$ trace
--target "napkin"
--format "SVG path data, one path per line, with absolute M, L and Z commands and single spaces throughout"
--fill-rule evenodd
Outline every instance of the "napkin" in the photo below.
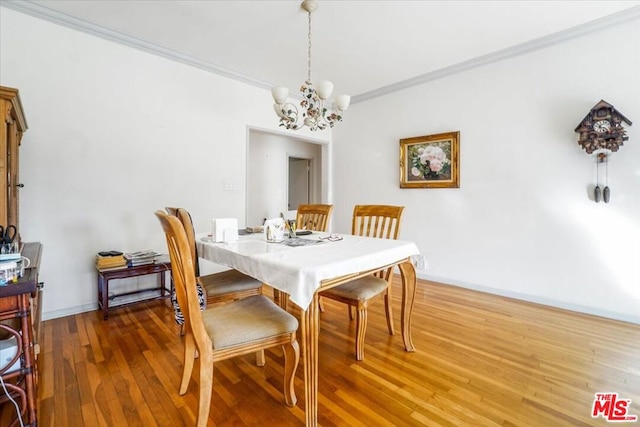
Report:
M 284 239 L 285 225 L 285 221 L 281 218 L 273 218 L 271 219 L 267 219 L 264 224 L 264 228 L 265 236 L 267 241 L 278 241 Z

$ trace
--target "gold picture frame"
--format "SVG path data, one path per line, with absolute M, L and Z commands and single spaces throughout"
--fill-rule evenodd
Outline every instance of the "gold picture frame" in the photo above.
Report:
M 459 188 L 459 153 L 460 131 L 400 139 L 400 188 Z

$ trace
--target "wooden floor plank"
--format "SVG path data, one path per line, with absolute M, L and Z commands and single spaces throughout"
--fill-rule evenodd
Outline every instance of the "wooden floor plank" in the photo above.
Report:
M 628 413 L 640 416 L 640 326 L 425 281 L 419 281 L 412 324 L 415 353 L 404 352 L 401 335 L 388 336 L 382 303 L 370 306 L 364 361 L 356 362 L 354 355 L 355 322 L 349 320 L 345 307 L 334 301 L 324 300 L 319 346 L 319 424 L 325 426 L 417 425 L 440 426 L 480 425 L 485 426 L 602 426 L 605 420 L 590 417 L 595 392 L 617 392 L 621 398 L 633 400 Z M 177 395 L 182 371 L 183 345 L 170 308 L 161 300 L 113 310 L 106 322 L 99 311 L 46 321 L 43 325 L 42 368 L 40 375 L 40 426 L 194 426 L 198 401 L 198 362 L 186 395 Z M 267 366 L 256 367 L 254 354 L 216 363 L 210 425 L 229 426 L 255 425 L 304 426 L 304 396 L 302 371 L 299 367 L 295 382 L 298 404 L 293 409 L 286 406 L 282 395 L 283 355 L 281 349 L 266 351 Z M 398 332 L 401 294 L 397 278 L 393 285 L 395 324 Z

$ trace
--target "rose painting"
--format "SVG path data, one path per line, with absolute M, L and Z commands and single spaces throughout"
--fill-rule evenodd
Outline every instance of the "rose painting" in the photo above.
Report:
M 422 188 L 426 187 L 441 188 L 459 188 L 459 180 L 458 164 L 459 152 L 459 131 L 441 134 L 403 139 L 400 140 L 400 163 L 401 175 L 400 188 Z
M 441 180 L 449 180 L 451 175 L 451 146 L 450 141 L 440 141 L 440 142 L 429 144 L 416 144 L 408 148 L 409 151 L 408 156 L 411 161 L 411 168 L 409 180 Z

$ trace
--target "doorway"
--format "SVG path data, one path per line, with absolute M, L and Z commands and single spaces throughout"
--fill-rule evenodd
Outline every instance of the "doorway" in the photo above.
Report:
M 296 210 L 300 204 L 310 204 L 310 198 L 312 175 L 312 164 L 311 159 L 302 158 L 289 156 L 288 161 L 288 211 Z
M 282 213 L 291 218 L 300 203 L 326 203 L 329 199 L 330 169 L 328 163 L 330 157 L 329 144 L 318 140 L 313 140 L 254 129 L 250 129 L 249 134 L 247 153 L 246 223 L 249 226 L 262 225 L 265 218 L 276 218 Z

